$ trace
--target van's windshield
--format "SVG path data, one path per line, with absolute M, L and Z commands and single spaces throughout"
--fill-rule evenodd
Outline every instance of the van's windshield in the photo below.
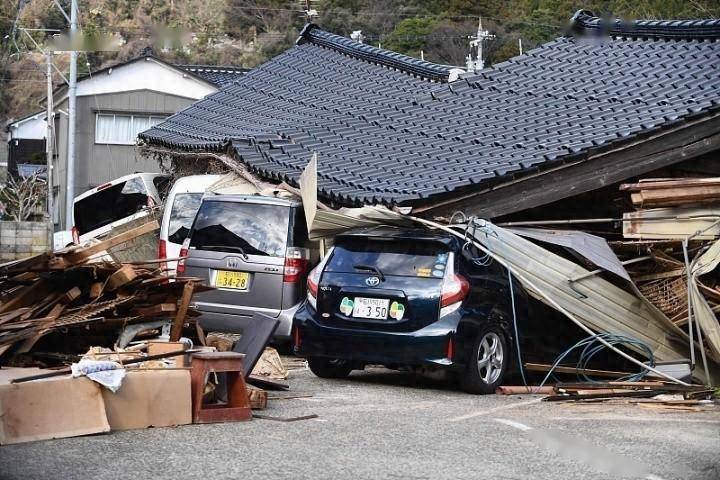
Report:
M 74 203 L 74 225 L 81 235 L 127 217 L 133 215 L 147 205 L 148 192 L 142 178 L 136 177 L 101 190 Z
M 191 234 L 190 246 L 200 250 L 208 250 L 266 256 L 284 257 L 286 253 L 290 213 L 290 208 L 286 206 L 211 200 L 204 200 L 199 210 Z

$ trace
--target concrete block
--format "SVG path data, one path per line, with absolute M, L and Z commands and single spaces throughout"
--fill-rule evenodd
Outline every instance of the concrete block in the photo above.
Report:
M 41 232 L 37 233 L 34 233 L 32 237 L 32 245 L 38 245 L 47 246 L 48 242 L 48 237 L 46 233 L 47 232 Z
M 15 252 L 19 254 L 21 253 L 24 254 L 28 254 L 32 252 L 32 249 L 30 244 L 17 244 L 15 248 Z M 27 256 L 29 255 L 25 255 L 23 256 Z
M 15 239 L 15 245 L 20 246 L 28 246 L 32 245 L 32 237 L 30 236 L 17 236 Z

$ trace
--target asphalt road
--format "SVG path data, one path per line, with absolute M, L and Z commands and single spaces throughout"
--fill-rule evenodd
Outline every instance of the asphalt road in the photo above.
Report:
M 287 423 L 265 420 L 231 424 L 201 425 L 131 431 L 0 447 L 0 479 L 81 479 L 340 479 L 576 479 L 641 478 L 655 479 L 720 479 L 720 407 L 708 412 L 656 411 L 629 404 L 582 405 L 541 403 L 538 396 L 473 396 L 450 390 L 437 383 L 382 369 L 354 373 L 348 380 L 332 381 L 315 378 L 308 370 L 293 370 L 289 380 L 294 392 L 314 395 L 308 398 L 273 400 L 263 414 L 284 417 L 318 414 L 318 419 Z

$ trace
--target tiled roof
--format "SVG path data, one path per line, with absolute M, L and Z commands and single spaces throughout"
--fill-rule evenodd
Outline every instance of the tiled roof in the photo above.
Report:
M 243 80 L 219 91 L 142 135 L 148 142 L 183 148 L 223 148 L 225 140 L 231 140 L 236 151 L 251 169 L 263 177 L 295 182 L 314 151 L 318 154 L 320 195 L 345 204 L 368 203 L 410 203 L 549 167 L 568 158 L 581 159 L 591 153 L 720 110 L 720 23 L 716 21 L 604 23 L 582 11 L 574 19 L 574 35 L 560 38 L 494 67 L 445 85 L 429 84 L 433 69 L 446 68 L 398 56 L 401 66 L 381 64 L 342 52 L 340 37 L 313 29 L 304 42 L 247 74 Z M 332 47 L 317 44 L 325 35 Z M 379 52 L 369 46 L 368 58 Z
M 228 140 L 279 140 L 289 133 L 298 132 L 301 128 L 320 129 L 344 116 L 350 119 L 371 114 L 379 107 L 408 103 L 414 95 L 429 91 L 434 85 L 423 73 L 437 79 L 447 79 L 449 68 L 440 66 L 362 44 L 320 30 L 310 24 L 304 30 L 296 46 L 245 74 L 240 81 L 227 85 L 215 93 L 170 117 L 166 121 L 141 135 L 146 140 L 153 143 L 182 148 L 223 149 Z
M 205 80 L 219 87 L 222 87 L 242 77 L 249 69 L 229 66 L 195 65 L 179 65 L 177 67 Z

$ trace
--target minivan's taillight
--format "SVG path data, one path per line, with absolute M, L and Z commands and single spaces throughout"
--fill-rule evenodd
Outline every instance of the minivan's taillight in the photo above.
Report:
M 184 257 L 187 257 L 189 250 L 190 239 L 186 238 L 182 245 L 179 256 L 181 256 L 177 263 L 176 272 L 179 275 L 185 273 L 185 265 L 186 261 Z
M 307 250 L 305 249 L 293 247 L 288 247 L 286 253 L 283 274 L 283 281 L 286 283 L 296 283 L 301 281 L 303 275 L 306 271 L 308 266 L 308 258 L 309 254 Z
M 443 283 L 441 295 L 441 309 L 447 307 L 454 306 L 465 299 L 470 289 L 469 283 L 463 276 L 449 272 Z
M 77 228 L 78 227 L 73 226 L 71 230 L 72 237 L 73 241 L 75 244 L 79 244 L 80 243 L 79 238 L 79 232 Z
M 167 250 L 166 241 L 161 239 L 158 243 L 158 259 L 163 260 L 167 259 Z M 161 262 L 160 264 L 160 268 L 164 270 L 168 267 L 166 262 Z

